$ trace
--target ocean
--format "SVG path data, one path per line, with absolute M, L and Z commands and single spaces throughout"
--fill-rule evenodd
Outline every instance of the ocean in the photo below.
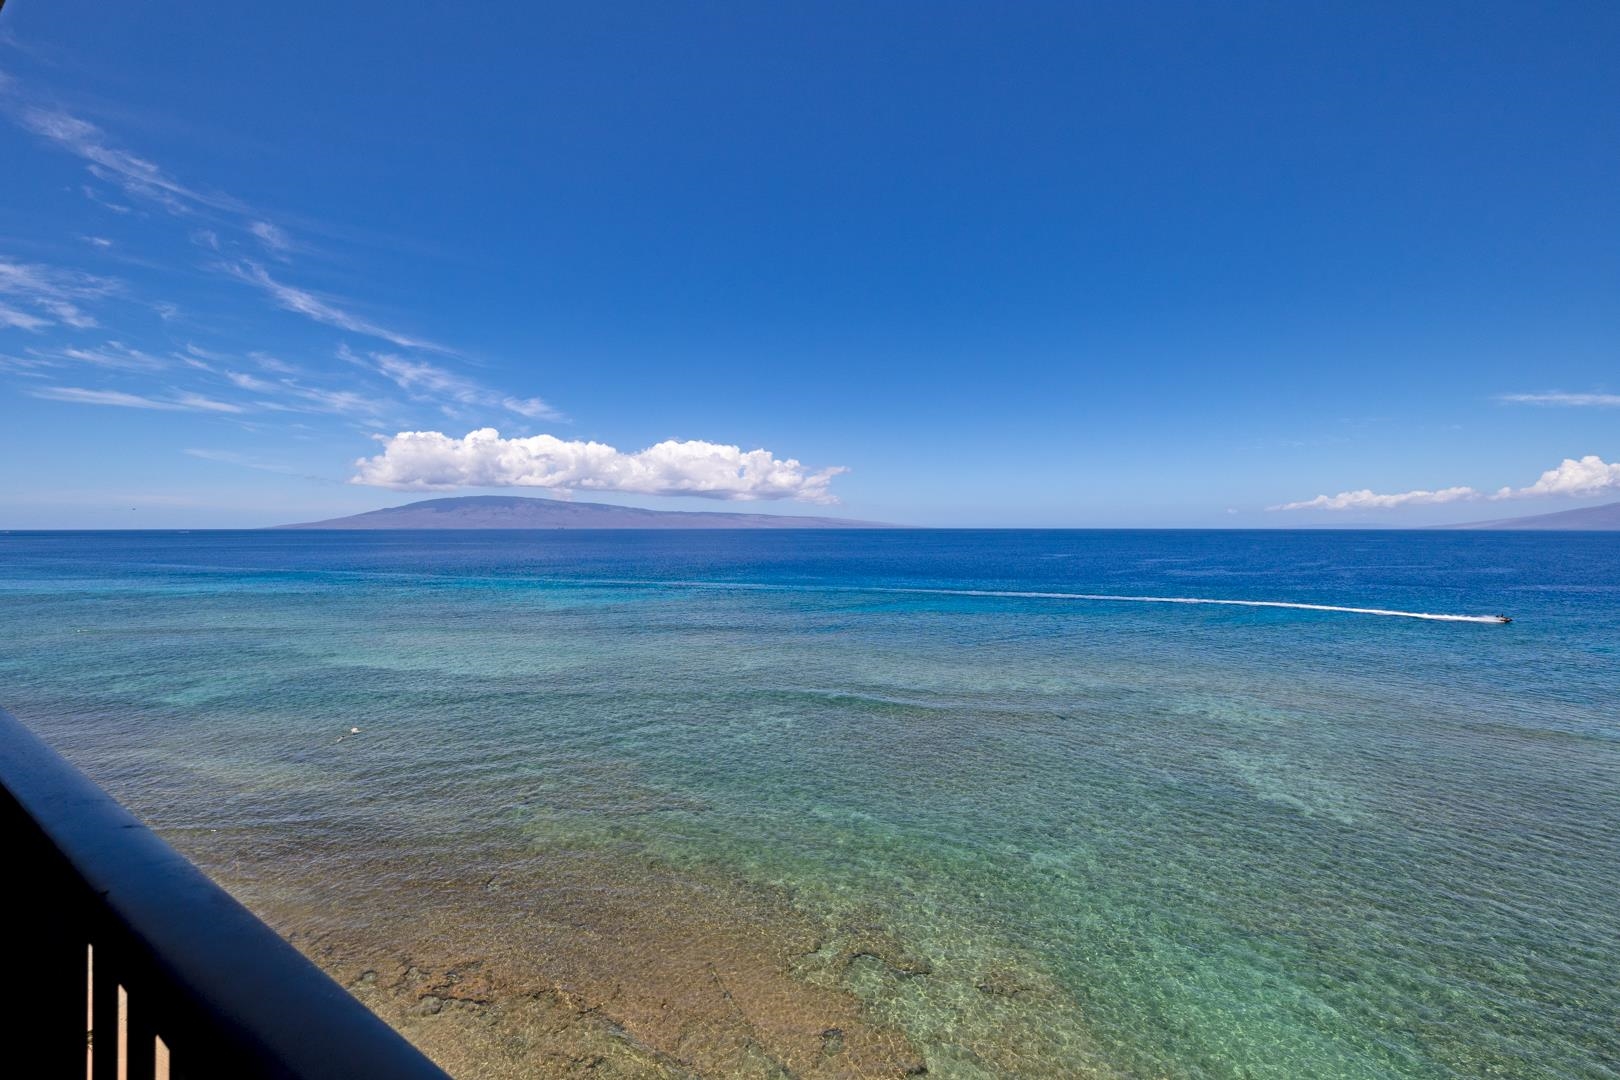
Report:
M 591 1064 L 607 1075 L 947 1076 L 1616 1078 L 1620 1062 L 1620 533 L 897 531 L 11 533 L 0 535 L 0 701 L 438 1058 L 467 1075 L 563 1075 Z M 1172 601 L 1262 601 L 1378 612 Z M 1504 614 L 1509 624 L 1410 616 Z

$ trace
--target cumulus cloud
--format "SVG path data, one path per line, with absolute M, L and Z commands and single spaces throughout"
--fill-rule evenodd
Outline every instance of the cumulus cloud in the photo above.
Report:
M 1620 394 L 1604 393 L 1573 393 L 1557 391 L 1535 393 L 1519 393 L 1499 395 L 1498 400 L 1508 403 L 1560 406 L 1587 407 L 1620 407 Z
M 357 461 L 355 483 L 400 489 L 447 490 L 469 487 L 533 487 L 565 492 L 577 491 L 696 496 L 728 500 L 789 499 L 820 503 L 837 502 L 827 489 L 831 479 L 848 470 L 837 466 L 810 472 L 796 459 L 779 459 L 765 448 L 745 451 L 736 446 L 697 441 L 666 441 L 632 454 L 604 444 L 590 441 L 564 441 L 549 435 L 505 439 L 494 428 L 482 428 L 457 439 L 436 431 L 408 431 L 380 438 L 384 453 Z
M 1490 494 L 1468 486 L 1458 486 L 1435 490 L 1416 490 L 1400 493 L 1382 494 L 1366 489 L 1342 492 L 1268 507 L 1270 511 L 1392 509 L 1406 506 L 1435 505 L 1461 501 L 1518 499 L 1556 496 L 1585 497 L 1620 491 L 1620 463 L 1606 463 L 1598 455 L 1588 455 L 1578 459 L 1565 459 L 1557 466 L 1544 472 L 1536 482 L 1524 487 L 1505 486 Z
M 1534 484 L 1515 490 L 1504 488 L 1494 497 L 1503 498 L 1547 496 L 1589 496 L 1620 490 L 1620 463 L 1606 463 L 1598 455 L 1588 455 L 1578 459 L 1565 459 L 1557 467 L 1545 471 Z

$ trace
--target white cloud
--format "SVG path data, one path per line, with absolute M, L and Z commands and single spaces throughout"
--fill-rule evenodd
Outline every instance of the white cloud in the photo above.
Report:
M 0 304 L 0 328 L 8 327 L 33 331 L 39 330 L 51 324 L 50 320 L 21 311 L 4 304 Z
M 277 385 L 247 373 L 231 371 L 223 371 L 223 376 L 234 385 L 241 389 L 260 392 L 273 392 L 278 389 Z
M 187 366 L 214 374 L 239 389 L 263 395 L 280 396 L 280 401 L 258 400 L 253 403 L 259 409 L 281 412 L 352 414 L 375 416 L 384 403 L 357 391 L 310 386 L 294 377 L 301 374 L 297 368 L 263 352 L 250 352 L 247 357 L 262 370 L 277 377 L 269 378 L 238 370 L 239 358 L 188 342 L 183 353 L 175 355 Z
M 227 271 L 242 280 L 263 288 L 283 309 L 307 316 L 314 321 L 390 342 L 401 347 L 447 353 L 452 351 L 434 343 L 414 338 L 367 321 L 350 313 L 311 292 L 275 280 L 257 263 L 245 260 L 240 263 L 226 265 Z
M 192 392 L 180 392 L 174 400 L 174 404 L 179 408 L 188 410 L 238 414 L 248 411 L 244 406 L 214 399 Z
M 434 401 L 454 416 L 450 403 L 475 408 L 498 408 L 532 419 L 560 419 L 561 415 L 539 397 L 521 398 L 491 389 L 465 377 L 425 362 L 415 361 L 389 354 L 373 353 L 371 360 L 377 371 L 420 400 Z M 366 362 L 344 349 L 339 355 L 354 362 Z
M 247 229 L 269 250 L 279 256 L 288 252 L 294 247 L 291 240 L 285 231 L 272 223 L 260 220 L 251 222 Z
M 76 362 L 109 369 L 135 371 L 152 371 L 161 370 L 169 366 L 166 361 L 116 341 L 109 341 L 98 347 L 66 347 L 50 352 L 40 352 L 41 356 L 62 361 Z
M 285 379 L 281 382 L 287 388 L 287 392 L 307 402 L 313 411 L 347 415 L 375 415 L 383 404 L 359 392 L 348 390 L 336 390 L 304 385 L 292 379 Z
M 536 487 L 559 491 L 616 492 L 662 495 L 688 495 L 731 500 L 786 499 L 822 503 L 837 501 L 827 490 L 831 479 L 847 470 L 837 466 L 810 472 L 795 459 L 777 459 L 771 451 L 696 441 L 665 441 L 633 454 L 598 442 L 561 440 L 549 435 L 504 439 L 494 428 L 482 428 L 457 439 L 431 430 L 380 436 L 384 453 L 358 461 L 354 483 L 402 489 L 449 490 L 470 487 Z
M 82 192 L 87 199 L 109 210 L 122 215 L 131 213 L 133 208 L 129 206 L 108 201 L 91 185 L 85 184 L 80 186 Z
M 81 308 L 79 304 L 103 298 L 121 290 L 120 282 L 84 272 L 19 262 L 0 255 L 0 294 L 37 309 L 33 319 L 45 319 L 41 326 L 57 322 L 79 329 L 95 327 L 95 319 Z M 24 326 L 34 330 L 40 326 Z
M 149 372 L 162 370 L 171 366 L 167 361 L 128 346 L 119 341 L 109 341 L 100 346 L 83 347 L 71 346 L 52 348 L 31 348 L 26 351 L 31 359 L 30 365 L 41 367 L 61 367 L 80 364 L 107 369 L 130 372 Z
M 1620 463 L 1605 463 L 1598 455 L 1588 455 L 1578 459 L 1565 459 L 1557 467 L 1545 471 L 1533 485 L 1513 491 L 1504 487 L 1495 497 L 1504 498 L 1547 496 L 1590 496 L 1620 489 Z
M 1491 495 L 1466 485 L 1434 490 L 1416 490 L 1400 493 L 1382 494 L 1366 489 L 1342 492 L 1331 496 L 1323 494 L 1310 499 L 1267 507 L 1270 511 L 1392 509 L 1407 506 L 1433 505 L 1463 501 L 1488 500 L 1493 501 L 1554 496 L 1585 497 L 1620 491 L 1620 463 L 1606 463 L 1598 455 L 1588 455 L 1579 459 L 1565 459 L 1557 466 L 1544 472 L 1534 484 L 1519 488 L 1504 486 Z
M 1481 493 L 1470 487 L 1461 486 L 1435 490 L 1415 490 L 1402 493 L 1380 494 L 1367 489 L 1342 492 L 1332 496 L 1319 495 L 1311 499 L 1268 507 L 1273 511 L 1284 511 L 1314 509 L 1339 510 L 1364 509 L 1389 509 L 1410 505 L 1432 505 L 1479 498 Z
M 1589 407 L 1620 407 L 1620 394 L 1604 393 L 1574 393 L 1551 391 L 1552 392 L 1501 394 L 1498 400 L 1509 403 L 1560 406 Z
M 235 200 L 221 194 L 200 192 L 180 184 L 154 163 L 129 152 L 109 145 L 105 133 L 93 124 L 54 108 L 25 107 L 18 112 L 18 120 L 25 128 L 53 142 L 87 162 L 87 169 L 100 180 L 120 187 L 128 194 L 155 202 L 175 214 L 186 213 L 195 205 L 240 213 L 245 208 Z
M 41 306 L 63 324 L 79 329 L 88 329 L 98 326 L 96 319 L 72 303 L 64 301 L 41 301 Z
M 247 411 L 241 406 L 191 393 L 182 393 L 173 399 L 159 399 L 118 391 L 52 386 L 30 391 L 31 396 L 42 399 L 72 403 L 166 411 L 195 411 L 229 413 L 239 413 Z

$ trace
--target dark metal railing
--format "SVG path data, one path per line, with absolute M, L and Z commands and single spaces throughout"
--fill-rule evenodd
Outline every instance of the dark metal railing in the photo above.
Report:
M 31 1077 L 149 1080 L 166 1070 L 170 1077 L 446 1080 L 446 1074 L 4 710 L 0 710 L 0 939 L 5 962 L 0 984 L 0 1075 L 16 1065 Z

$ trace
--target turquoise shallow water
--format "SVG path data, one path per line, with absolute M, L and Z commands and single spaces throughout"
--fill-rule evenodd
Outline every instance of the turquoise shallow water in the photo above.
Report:
M 847 983 L 875 1012 L 911 1031 L 937 1075 L 992 1076 L 985 1041 L 1023 1039 L 1032 1072 L 1202 1077 L 1617 1077 L 1620 1063 L 1620 538 L 1598 534 L 977 532 L 555 534 L 0 534 L 0 700 L 163 829 L 243 829 L 290 857 L 341 828 L 453 860 L 469 835 L 639 852 L 710 874 L 783 886 L 807 909 L 877 920 L 930 970 L 924 979 L 853 968 Z M 968 595 L 990 590 L 1278 601 L 1516 617 L 1506 626 L 1297 610 Z M 362 726 L 365 754 L 335 753 L 333 734 Z

